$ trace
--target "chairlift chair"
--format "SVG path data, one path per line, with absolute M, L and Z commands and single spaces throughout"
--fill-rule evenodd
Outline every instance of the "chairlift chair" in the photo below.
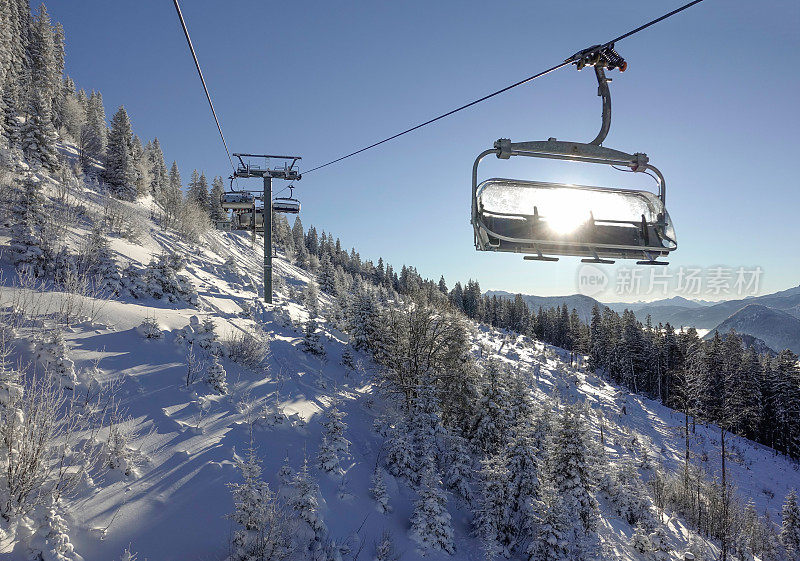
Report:
M 253 218 L 252 205 L 249 210 L 243 211 L 236 213 L 236 221 L 239 229 L 245 229 L 249 230 L 253 228 Z M 257 231 L 260 227 L 263 232 L 264 223 L 264 216 L 262 207 L 255 210 L 255 227 Z
M 613 263 L 613 259 L 637 259 L 639 264 L 664 265 L 668 263 L 657 260 L 678 248 L 674 228 L 665 206 L 665 181 L 660 171 L 650 164 L 645 153 L 630 154 L 601 146 L 610 128 L 611 110 L 610 93 L 604 68 L 625 70 L 626 64 L 611 46 L 593 47 L 577 54 L 571 59 L 580 69 L 587 65 L 593 65 L 603 102 L 602 127 L 596 138 L 589 143 L 559 141 L 554 138 L 542 141 L 512 143 L 509 139 L 501 139 L 477 157 L 473 166 L 471 221 L 473 225 L 475 246 L 477 250 L 523 253 L 526 260 L 557 261 L 553 255 L 583 257 L 582 262 Z M 493 178 L 478 182 L 478 165 L 489 154 L 494 154 L 500 159 L 521 156 L 600 164 L 627 171 L 645 173 L 654 179 L 658 186 L 658 194 L 648 191 L 499 178 Z
M 278 197 L 272 200 L 272 208 L 275 213 L 298 214 L 301 207 L 300 201 L 294 198 L 293 197 L 293 186 L 287 187 L 290 189 L 290 193 L 289 197 Z
M 248 192 L 241 192 L 234 191 L 230 192 L 226 192 L 221 195 L 220 202 L 221 205 L 224 210 L 239 210 L 252 209 L 255 199 L 253 194 Z

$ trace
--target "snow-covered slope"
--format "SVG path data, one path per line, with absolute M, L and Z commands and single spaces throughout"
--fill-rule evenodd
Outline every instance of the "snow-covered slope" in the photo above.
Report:
M 130 415 L 132 466 L 127 475 L 117 469 L 101 480 L 89 482 L 64 508 L 74 549 L 86 560 L 117 559 L 128 545 L 144 560 L 206 560 L 226 558 L 232 525 L 226 516 L 234 508 L 227 484 L 242 479 L 234 463 L 253 442 L 263 463 L 264 474 L 273 489 L 282 489 L 278 473 L 287 458 L 292 470 L 298 470 L 307 456 L 313 466 L 321 441 L 321 418 L 335 400 L 346 415 L 349 450 L 342 477 L 332 477 L 312 468 L 322 490 L 321 514 L 333 540 L 351 548 L 345 559 L 371 559 L 376 539 L 389 529 L 405 559 L 484 559 L 477 539 L 472 535 L 470 507 L 451 494 L 447 500 L 455 532 L 455 555 L 419 551 L 407 535 L 416 492 L 402 481 L 385 474 L 392 512 L 379 514 L 367 488 L 384 442 L 372 425 L 385 406 L 371 384 L 375 367 L 365 355 L 356 354 L 354 370 L 340 365 L 348 337 L 321 318 L 323 357 L 303 352 L 301 326 L 310 315 L 299 294 L 312 279 L 309 273 L 296 267 L 279 255 L 275 262 L 276 302 L 268 308 L 260 300 L 262 259 L 258 243 L 252 248 L 248 233 L 209 232 L 199 244 L 191 244 L 151 222 L 151 202 L 121 203 L 141 229 L 136 238 L 112 237 L 111 247 L 118 262 L 143 267 L 162 252 L 179 253 L 187 259 L 183 273 L 198 292 L 198 305 L 127 295 L 99 303 L 89 319 L 76 321 L 62 335 L 81 384 L 114 382 L 122 405 Z M 585 400 L 604 415 L 605 451 L 612 461 L 624 454 L 657 460 L 670 470 L 682 468 L 681 416 L 657 403 L 619 390 L 582 368 L 571 368 L 559 349 L 476 325 L 472 336 L 475 351 L 486 349 L 530 374 L 531 391 L 542 402 L 557 392 L 566 400 Z M 792 463 L 763 447 L 733 437 L 730 474 L 743 501 L 753 500 L 759 512 L 769 511 L 774 519 L 788 490 L 800 486 L 800 476 Z M 249 368 L 227 357 L 220 360 L 227 373 L 228 395 L 221 395 L 202 380 L 186 385 L 191 340 L 199 360 L 210 360 L 201 347 L 215 344 L 210 325 L 219 340 L 262 331 L 268 336 L 270 354 L 261 367 Z M 599 535 L 608 559 L 644 560 L 630 545 L 633 529 L 601 500 Z M 712 473 L 717 470 L 716 429 L 698 426 L 692 444 L 694 457 Z M 663 518 L 674 558 L 687 547 L 689 530 L 679 517 Z M 77 220 L 69 229 L 70 244 L 76 247 L 88 236 L 88 222 Z M 88 188 L 81 193 L 87 211 L 101 212 L 103 197 Z M 13 272 L 5 266 L 4 307 L 21 288 L 10 287 Z M 28 559 L 27 545 L 19 542 L 8 559 Z M 26 345 L 20 346 L 23 359 L 36 360 Z M 593 416 L 590 426 L 597 439 L 601 430 Z M 320 300 L 323 310 L 332 303 L 324 293 Z M 140 329 L 148 321 L 158 328 Z

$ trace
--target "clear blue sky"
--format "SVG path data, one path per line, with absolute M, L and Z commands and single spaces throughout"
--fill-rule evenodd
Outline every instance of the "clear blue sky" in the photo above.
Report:
M 529 2 L 288 2 L 184 0 L 183 11 L 232 151 L 301 154 L 305 169 L 375 141 L 550 66 L 582 48 L 611 38 L 680 5 L 681 1 Z M 612 94 L 614 117 L 606 145 L 630 152 L 645 151 L 668 179 L 667 204 L 676 226 L 679 248 L 671 258 L 674 270 L 681 266 L 762 267 L 761 292 L 771 292 L 800 284 L 799 224 L 800 188 L 796 167 L 800 146 L 800 79 L 795 60 L 800 48 L 800 4 L 797 0 L 753 1 L 707 0 L 699 5 L 617 45 L 630 66 L 624 74 L 613 73 Z M 592 72 L 567 68 L 398 140 L 305 177 L 296 192 L 303 201 L 302 222 L 336 233 L 347 247 L 355 245 L 363 257 L 415 265 L 424 276 L 454 280 L 479 279 L 482 288 L 547 295 L 574 293 L 578 259 L 565 257 L 557 264 L 523 262 L 520 256 L 475 252 L 469 222 L 470 173 L 474 157 L 498 138 L 588 140 L 595 136 L 601 108 Z M 67 38 L 67 70 L 81 88 L 102 90 L 109 117 L 120 103 L 127 107 L 137 133 L 145 140 L 157 135 L 169 162 L 176 159 L 186 180 L 193 167 L 226 177 L 230 171 L 171 2 L 53 1 L 47 4 L 53 17 L 64 25 Z M 488 173 L 580 183 L 648 187 L 647 182 L 607 174 L 587 165 L 538 162 L 494 162 L 485 168 Z

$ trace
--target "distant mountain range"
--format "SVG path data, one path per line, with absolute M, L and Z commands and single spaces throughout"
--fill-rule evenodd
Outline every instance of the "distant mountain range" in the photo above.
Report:
M 740 333 L 745 333 L 763 341 L 773 349 L 780 350 L 788 348 L 795 352 L 800 354 L 800 319 L 785 312 L 760 304 L 748 304 L 726 319 L 715 328 L 721 333 L 727 333 L 731 328 Z M 713 336 L 713 331 L 705 337 Z
M 727 333 L 731 328 L 742 334 L 751 335 L 755 340 L 748 339 L 745 343 L 763 351 L 770 349 L 778 351 L 787 348 L 800 354 L 800 285 L 773 294 L 719 302 L 711 302 L 687 299 L 679 296 L 650 302 L 611 303 L 604 304 L 590 297 L 578 294 L 558 297 L 542 297 L 530 295 L 521 295 L 529 307 L 536 311 L 540 305 L 545 308 L 554 307 L 566 303 L 569 309 L 575 308 L 582 319 L 590 320 L 592 308 L 596 305 L 609 308 L 619 313 L 627 309 L 631 310 L 641 322 L 649 315 L 653 324 L 669 323 L 676 328 L 689 327 L 709 330 L 708 336 L 713 336 L 713 332 Z M 503 291 L 486 291 L 489 296 L 513 298 L 514 294 Z

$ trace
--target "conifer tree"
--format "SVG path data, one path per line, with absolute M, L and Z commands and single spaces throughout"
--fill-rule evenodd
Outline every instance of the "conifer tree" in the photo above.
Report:
M 335 275 L 335 270 L 329 255 L 324 253 L 320 263 L 320 270 L 318 274 L 318 280 L 321 291 L 333 296 L 337 296 L 338 294 Z
M 206 382 L 219 394 L 224 395 L 228 393 L 228 389 L 226 376 L 226 372 L 217 355 L 212 354 L 211 364 L 209 365 L 206 377 Z
M 6 145 L 10 148 L 19 148 L 21 141 L 21 129 L 19 120 L 18 99 L 14 92 L 12 84 L 6 83 L 2 95 L 2 114 L 0 114 L 0 132 L 4 138 Z
M 413 481 L 417 474 L 416 465 L 416 461 L 413 451 L 412 439 L 407 422 L 404 417 L 399 417 L 393 425 L 389 429 L 389 433 L 386 440 L 387 451 L 385 461 L 387 468 L 392 475 Z
M 798 506 L 796 490 L 792 490 L 786 497 L 782 510 L 782 521 L 780 533 L 780 540 L 786 550 L 788 558 L 792 561 L 800 560 L 800 509 Z
M 616 509 L 618 514 L 624 518 L 631 526 L 641 522 L 647 528 L 652 528 L 655 524 L 651 503 L 632 458 L 628 455 L 624 455 L 621 459 L 613 478 L 613 486 L 610 498 Z
M 506 435 L 512 424 L 511 411 L 505 377 L 504 367 L 497 361 L 492 360 L 487 363 L 485 370 L 486 379 L 471 422 L 471 440 L 475 446 L 487 453 L 496 453 L 505 445 Z
M 52 248 L 42 233 L 44 212 L 40 181 L 32 175 L 25 178 L 20 196 L 19 204 L 14 208 L 16 221 L 11 230 L 12 235 L 9 249 L 14 263 L 17 268 L 28 268 L 35 277 L 43 276 L 52 260 Z
M 353 355 L 349 345 L 346 345 L 342 353 L 341 363 L 347 370 L 351 371 L 355 369 L 355 367 Z
M 518 539 L 530 534 L 535 528 L 536 515 L 535 508 L 539 499 L 539 461 L 533 446 L 533 441 L 528 430 L 522 429 L 510 444 L 505 454 L 505 463 L 508 474 L 506 492 L 507 505 Z
M 319 315 L 319 291 L 315 282 L 312 280 L 306 284 L 303 295 L 303 302 L 308 310 L 310 318 L 313 318 Z
M 67 81 L 63 78 L 65 67 L 65 40 L 64 29 L 60 22 L 55 24 L 52 29 L 53 39 L 53 54 L 55 62 L 54 82 L 54 94 L 52 100 L 53 122 L 57 130 L 64 125 L 64 102 L 69 94 L 74 94 L 74 82 L 72 88 L 68 90 Z
M 323 439 L 318 458 L 319 467 L 328 473 L 341 472 L 340 463 L 341 459 L 348 454 L 350 442 L 345 438 L 344 433 L 347 427 L 344 418 L 346 414 L 338 408 L 338 402 L 334 402 L 325 412 L 325 418 L 322 423 L 323 431 Z
M 168 178 L 168 183 L 162 195 L 160 203 L 164 209 L 165 227 L 172 227 L 179 213 L 182 201 L 181 186 L 181 178 L 177 163 L 173 161 Z
M 31 99 L 27 118 L 21 132 L 21 146 L 27 159 L 36 164 L 40 164 L 43 168 L 52 172 L 58 168 L 59 162 L 56 146 L 57 135 L 53 126 L 48 102 L 44 97 L 44 93 L 34 88 L 31 92 Z
M 206 212 L 209 210 L 208 198 L 209 198 L 207 181 L 204 173 L 199 173 L 195 168 L 192 172 L 187 191 L 187 200 L 195 203 L 198 207 Z
M 149 149 L 146 150 L 150 173 L 150 193 L 157 202 L 161 202 L 169 182 L 169 174 L 166 166 L 162 149 L 158 138 L 154 138 L 149 144 Z
M 481 468 L 479 472 L 479 491 L 473 511 L 473 524 L 487 559 L 493 559 L 499 555 L 508 556 L 514 530 L 511 526 L 511 515 L 509 511 L 507 499 L 507 490 L 508 472 L 501 456 L 490 456 L 481 460 Z
M 292 551 L 287 545 L 289 538 L 285 515 L 281 511 L 275 495 L 269 488 L 268 484 L 261 479 L 261 463 L 252 444 L 247 451 L 246 459 L 236 461 L 245 482 L 228 484 L 232 491 L 235 509 L 230 517 L 238 526 L 233 535 L 232 541 L 234 561 L 279 561 L 288 557 Z
M 389 498 L 383 474 L 383 470 L 376 464 L 371 480 L 371 485 L 369 490 L 372 497 L 376 502 L 376 507 L 379 513 L 384 514 L 391 512 L 391 508 L 389 504 Z
M 447 436 L 447 432 L 442 423 L 440 405 L 435 393 L 435 389 L 432 379 L 426 376 L 421 383 L 413 400 L 410 415 L 410 429 L 412 436 L 413 449 L 416 459 L 417 481 L 424 472 L 436 469 L 436 460 Z
M 306 322 L 304 330 L 304 337 L 302 343 L 303 351 L 313 355 L 321 357 L 325 355 L 325 350 L 320 340 L 320 336 L 318 331 L 317 322 L 312 318 Z
M 350 336 L 350 343 L 355 350 L 373 350 L 376 337 L 381 330 L 379 312 L 377 303 L 372 292 L 366 288 L 361 288 L 358 292 L 353 303 L 352 309 L 349 315 L 348 328 Z
M 446 448 L 444 468 L 444 481 L 447 487 L 452 490 L 469 503 L 473 497 L 473 492 L 471 484 L 471 479 L 474 469 L 473 460 L 469 449 L 467 440 L 460 435 L 452 434 L 448 434 L 446 440 L 447 441 Z
M 117 197 L 126 200 L 134 200 L 136 193 L 135 183 L 136 179 L 136 173 L 132 151 L 133 134 L 130 121 L 124 106 L 120 106 L 112 119 L 105 156 L 105 169 L 103 173 L 103 179 L 111 188 Z
M 293 480 L 294 474 L 290 464 L 288 453 L 285 457 L 282 465 L 278 472 L 278 477 L 282 488 L 287 488 L 291 486 Z
M 564 504 L 564 508 L 577 517 L 580 522 L 582 532 L 586 533 L 594 529 L 595 523 L 597 504 L 593 494 L 596 480 L 596 466 L 592 465 L 592 456 L 587 437 L 589 433 L 576 407 L 572 405 L 565 405 L 557 426 L 550 455 L 552 481 Z
M 212 181 L 212 185 L 211 192 L 209 196 L 209 209 L 212 220 L 219 220 L 224 218 L 226 214 L 221 205 L 221 200 L 225 190 L 223 179 L 221 176 L 215 176 Z
M 631 544 L 634 550 L 649 557 L 654 550 L 650 537 L 646 530 L 642 524 L 636 524 L 631 540 Z
M 447 500 L 446 495 L 442 488 L 439 476 L 435 469 L 429 468 L 423 473 L 418 491 L 419 497 L 414 506 L 414 512 L 411 518 L 411 524 L 410 537 L 423 549 L 431 549 L 444 551 L 451 554 L 455 551 L 453 543 L 453 532 L 450 515 L 446 507 Z
M 536 538 L 529 543 L 527 550 L 529 561 L 566 561 L 571 559 L 572 547 L 571 526 L 568 518 L 570 514 L 565 508 L 557 491 L 549 482 L 545 482 L 541 489 L 541 506 Z
M 305 459 L 301 469 L 296 473 L 292 482 L 292 496 L 289 501 L 289 506 L 294 512 L 304 527 L 298 538 L 304 548 L 312 551 L 319 549 L 327 533 L 327 528 L 320 515 L 319 508 L 319 486 L 310 474 L 307 459 Z
M 33 20 L 29 47 L 31 88 L 41 94 L 41 109 L 45 111 L 51 125 L 53 116 L 53 101 L 57 96 L 61 83 L 61 71 L 58 64 L 63 65 L 63 49 L 60 55 L 62 62 L 57 61 L 56 47 L 53 27 L 45 5 L 41 4 L 38 16 Z
M 375 556 L 373 561 L 399 561 L 401 555 L 396 552 L 393 539 L 391 533 L 387 530 L 385 530 L 376 544 L 375 549 Z
M 305 247 L 304 240 L 304 231 L 301 219 L 298 215 L 295 219 L 294 224 L 292 228 L 292 234 L 295 247 L 298 252 L 301 247 Z
M 108 130 L 106 124 L 106 120 L 105 111 L 101 93 L 93 91 L 87 101 L 86 118 L 86 122 L 83 126 L 81 133 L 80 145 L 81 149 L 81 161 L 84 168 L 87 168 L 95 161 L 101 160 L 106 152 L 108 135 Z
M 143 197 L 149 194 L 151 185 L 150 168 L 141 139 L 134 134 L 131 146 L 131 152 L 135 190 L 135 197 Z

